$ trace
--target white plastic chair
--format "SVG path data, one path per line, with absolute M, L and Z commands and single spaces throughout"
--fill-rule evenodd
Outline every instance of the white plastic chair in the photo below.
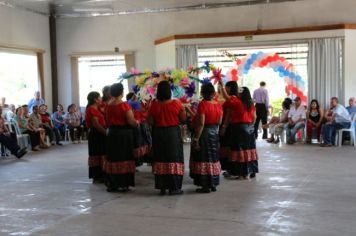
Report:
M 16 136 L 17 138 L 18 144 L 21 148 L 30 146 L 29 145 L 29 135 L 27 134 L 22 134 L 18 125 L 17 121 L 13 119 L 11 119 L 10 124 L 10 128 L 12 125 L 15 129 Z
M 352 144 L 356 147 L 355 130 L 356 114 L 354 113 L 352 114 L 351 115 L 352 119 L 350 128 L 346 128 L 338 130 L 336 138 L 337 141 L 338 139 L 338 144 L 340 148 L 342 145 L 343 136 L 343 132 L 350 132 L 350 142 L 352 146 Z M 336 141 L 335 143 L 337 143 Z

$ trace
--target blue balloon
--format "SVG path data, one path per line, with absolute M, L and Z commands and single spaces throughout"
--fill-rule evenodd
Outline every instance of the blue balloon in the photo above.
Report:
M 280 72 L 279 75 L 280 77 L 284 77 L 285 76 L 284 73 Z
M 263 54 L 263 53 L 264 52 L 260 51 L 256 54 L 259 56 Z
M 257 54 L 254 53 L 254 55 L 253 53 L 251 57 L 252 59 L 254 62 L 257 58 Z
M 276 68 L 273 68 L 274 72 L 278 72 L 278 67 L 274 67 Z
M 296 77 L 295 73 L 291 72 L 293 73 L 290 73 L 289 77 L 290 75 L 290 78 L 295 79 L 298 81 L 296 78 Z

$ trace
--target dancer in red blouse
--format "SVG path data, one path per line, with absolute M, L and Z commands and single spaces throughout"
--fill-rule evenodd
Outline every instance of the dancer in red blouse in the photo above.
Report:
M 130 186 L 135 186 L 135 163 L 133 154 L 134 144 L 132 127 L 138 127 L 139 123 L 134 119 L 134 115 L 130 105 L 122 100 L 123 94 L 123 86 L 120 82 L 112 85 L 110 90 L 113 98 L 108 105 L 106 110 L 107 114 L 107 125 L 109 126 L 107 150 L 107 159 L 104 163 L 104 170 L 107 175 L 107 191 L 111 192 L 114 191 L 128 191 Z
M 153 136 L 153 172 L 155 175 L 155 188 L 161 190 L 159 195 L 165 195 L 167 188 L 170 195 L 182 194 L 184 192 L 181 190 L 184 171 L 184 162 L 183 145 L 181 136 L 180 123 L 185 121 L 186 117 L 185 111 L 180 101 L 171 99 L 171 91 L 169 81 L 162 81 L 158 84 L 157 91 L 157 100 L 153 101 L 149 111 L 149 119 L 153 127 L 152 138 Z
M 230 149 L 229 142 L 231 131 L 230 126 L 226 127 L 220 126 L 220 131 L 225 134 L 223 135 L 220 134 L 220 142 L 219 157 L 221 165 L 222 170 L 226 171 L 222 174 L 226 177 L 229 177 L 230 175 L 228 172 L 228 158 L 230 154 Z M 230 81 L 225 84 L 225 89 L 222 89 L 223 85 L 222 81 L 220 84 L 220 87 L 223 97 L 225 101 L 222 106 L 223 108 L 223 122 L 227 117 L 229 100 L 230 100 L 232 96 L 237 98 L 238 94 L 238 85 L 236 81 Z
M 89 157 L 88 161 L 89 169 L 89 178 L 93 179 L 93 183 L 99 183 L 104 181 L 103 162 L 105 160 L 106 152 L 106 128 L 107 128 L 104 116 L 100 110 L 101 104 L 101 98 L 99 92 L 90 92 L 87 97 L 88 103 L 86 110 L 86 117 L 85 115 L 86 125 L 89 129 L 88 138 L 88 145 Z
M 216 186 L 219 185 L 219 177 L 221 170 L 218 153 L 219 143 L 219 126 L 222 120 L 223 111 L 221 105 L 213 99 L 215 94 L 215 90 L 213 85 L 210 83 L 202 85 L 201 92 L 203 98 L 198 107 L 195 131 L 194 137 L 192 141 L 190 161 L 190 175 L 194 180 L 194 184 L 202 187 L 196 191 L 202 193 L 210 193 L 210 191 L 216 191 Z
M 242 91 L 239 98 L 232 96 L 228 102 L 227 109 L 228 107 L 227 117 L 224 121 L 223 130 L 230 124 L 229 128 L 231 132 L 229 140 L 230 146 L 230 151 L 228 167 L 229 174 L 236 176 L 239 178 L 254 178 L 258 172 L 258 156 L 256 150 L 256 146 L 254 132 L 255 110 L 250 92 L 247 87 L 242 87 Z

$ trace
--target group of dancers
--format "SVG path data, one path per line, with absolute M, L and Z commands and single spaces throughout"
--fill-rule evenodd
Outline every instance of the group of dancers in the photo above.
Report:
M 224 98 L 223 105 L 217 98 L 214 86 L 210 83 L 202 84 L 201 89 L 202 99 L 195 110 L 192 106 L 183 106 L 180 101 L 172 98 L 171 86 L 168 81 L 162 80 L 157 87 L 156 99 L 144 104 L 138 101 L 134 94 L 128 93 L 127 101 L 123 101 L 123 84 L 117 83 L 105 88 L 103 98 L 96 92 L 90 92 L 87 97 L 86 122 L 89 129 L 88 141 L 89 153 L 89 176 L 94 182 L 105 182 L 108 192 L 125 192 L 135 185 L 136 166 L 148 161 L 152 166 L 152 171 L 155 177 L 155 188 L 160 190 L 160 195 L 176 195 L 183 194 L 182 187 L 183 176 L 185 171 L 183 146 L 181 125 L 188 121 L 192 132 L 192 137 L 189 166 L 190 176 L 199 187 L 196 191 L 200 193 L 208 193 L 216 191 L 219 184 L 221 170 L 225 170 L 224 177 L 243 179 L 254 178 L 258 172 L 258 158 L 256 147 L 254 131 L 255 109 L 249 89 L 245 87 L 239 88 L 235 81 L 230 81 L 224 86 L 221 81 L 219 85 L 221 94 Z

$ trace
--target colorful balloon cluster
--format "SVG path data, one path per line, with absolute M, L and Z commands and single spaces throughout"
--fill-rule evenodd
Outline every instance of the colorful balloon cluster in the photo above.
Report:
M 305 83 L 302 77 L 296 73 L 293 64 L 289 62 L 283 57 L 277 54 L 278 53 L 272 54 L 264 53 L 262 52 L 254 53 L 245 57 L 242 59 L 237 58 L 233 55 L 227 52 L 228 51 L 223 51 L 222 53 L 236 62 L 236 67 L 230 70 L 227 74 L 228 79 L 238 81 L 240 77 L 242 77 L 247 74 L 248 74 L 251 69 L 258 68 L 263 68 L 268 67 L 273 69 L 282 78 L 284 78 L 287 85 L 286 87 L 286 91 L 288 95 L 293 94 L 300 97 L 305 104 L 307 101 L 307 97 L 305 93 Z
M 172 94 L 174 98 L 179 99 L 184 103 L 189 103 L 192 99 L 196 92 L 196 82 L 202 83 L 211 82 L 218 83 L 225 76 L 221 74 L 221 69 L 215 68 L 215 66 L 206 61 L 203 66 L 199 67 L 190 67 L 186 70 L 178 69 L 166 69 L 158 72 L 154 72 L 147 70 L 141 72 L 133 67 L 130 72 L 126 72 L 120 76 L 120 83 L 125 79 L 129 80 L 130 79 L 134 80 L 134 85 L 132 86 L 132 90 L 138 97 L 142 102 L 148 101 L 155 98 L 157 86 L 160 81 L 165 80 L 169 81 L 171 85 Z M 212 73 L 212 76 L 203 80 L 199 80 L 199 74 L 203 72 Z

